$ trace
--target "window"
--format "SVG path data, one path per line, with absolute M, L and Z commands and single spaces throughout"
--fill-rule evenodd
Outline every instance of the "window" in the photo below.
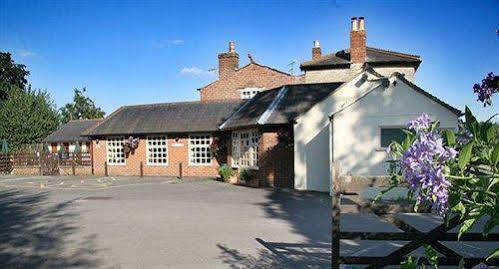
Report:
M 260 133 L 256 130 L 247 130 L 243 131 L 234 131 L 232 134 L 232 165 L 235 167 L 241 167 L 258 168 L 258 146 L 260 138 Z
M 252 98 L 261 91 L 264 89 L 262 88 L 245 88 L 240 90 L 241 94 L 241 99 L 250 99 Z
M 210 146 L 212 139 L 209 134 L 198 134 L 194 135 L 189 135 L 189 165 L 210 165 L 212 157 Z
M 401 143 L 405 138 L 405 133 L 404 133 L 402 128 L 401 127 L 397 128 L 397 127 L 384 128 L 385 127 L 381 128 L 380 138 L 380 142 L 381 148 L 385 148 L 389 146 L 392 141 L 395 141 Z
M 148 136 L 147 139 L 146 160 L 148 165 L 168 165 L 168 145 L 166 136 Z
M 125 164 L 125 155 L 123 150 L 124 138 L 120 137 L 121 138 L 108 138 L 107 141 L 107 163 L 113 165 L 113 164 L 118 165 L 120 164 L 123 165 Z

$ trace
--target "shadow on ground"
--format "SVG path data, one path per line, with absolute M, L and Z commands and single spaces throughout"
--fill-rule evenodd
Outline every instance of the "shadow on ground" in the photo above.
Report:
M 75 238 L 74 234 L 79 230 L 78 223 L 78 214 L 71 211 L 72 201 L 60 203 L 49 203 L 48 198 L 49 193 L 31 192 L 24 190 L 0 190 L 0 268 L 95 268 L 98 264 L 98 260 L 94 257 L 97 251 L 94 244 L 95 235 L 82 238 Z
M 331 246 L 331 240 L 330 236 L 331 232 L 330 219 L 330 200 L 328 194 L 299 192 L 293 190 L 277 189 L 268 193 L 266 202 L 259 204 L 262 208 L 268 218 L 273 218 L 284 220 L 290 225 L 292 232 L 302 235 L 304 239 L 303 242 L 287 242 L 285 237 L 281 242 L 270 242 L 265 240 L 265 238 L 254 238 L 261 246 L 256 255 L 245 254 L 224 244 L 216 244 L 221 253 L 219 257 L 223 263 L 227 264 L 231 268 L 243 269 L 264 268 L 330 268 Z

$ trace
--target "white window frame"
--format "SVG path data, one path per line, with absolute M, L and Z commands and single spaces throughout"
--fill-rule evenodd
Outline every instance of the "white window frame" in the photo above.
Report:
M 258 151 L 261 135 L 258 129 L 249 129 L 247 130 L 233 131 L 231 136 L 232 152 L 231 157 L 231 161 L 232 167 L 237 168 L 258 169 Z M 244 165 L 240 163 L 244 161 L 245 157 L 248 159 L 249 165 Z M 243 147 L 247 147 L 247 151 L 242 154 Z M 242 138 L 243 135 L 247 136 L 247 138 Z M 242 144 L 244 143 L 248 144 L 245 146 Z M 246 156 L 243 154 L 247 154 Z
M 247 100 L 252 98 L 257 94 L 262 91 L 266 89 L 265 88 L 249 87 L 248 88 L 240 89 L 240 98 L 244 100 Z
M 208 133 L 198 133 L 194 134 L 189 134 L 188 146 L 188 150 L 189 166 L 211 166 L 213 157 L 212 155 L 210 146 L 213 140 L 212 136 Z M 198 147 L 201 148 L 206 148 L 206 154 L 209 154 L 209 158 L 207 162 L 205 163 L 198 163 L 192 162 L 193 158 L 197 158 L 191 154 L 193 154 L 193 149 Z M 200 144 L 198 145 L 191 143 L 196 137 L 202 137 L 204 136 L 208 136 L 208 144 Z
M 123 148 L 123 146 L 125 142 L 125 138 L 123 137 L 109 137 L 107 138 L 106 139 L 106 161 L 108 165 L 111 165 L 122 166 L 126 165 L 126 157 Z M 115 162 L 111 162 L 110 155 L 110 147 L 115 147 L 117 148 L 119 146 L 110 145 L 111 141 L 118 141 L 116 140 L 121 140 L 121 149 L 123 156 L 123 162 L 118 162 L 120 163 Z
M 146 141 L 146 164 L 149 166 L 168 166 L 169 158 L 168 143 L 168 139 L 167 135 L 149 135 L 151 136 L 147 136 Z M 162 149 L 163 147 L 167 151 L 163 152 L 158 151 L 157 154 L 167 153 L 166 154 L 166 162 L 161 163 L 153 162 L 152 163 L 152 159 L 156 159 L 158 160 L 162 158 L 163 157 L 150 157 L 149 152 L 150 154 L 150 150 L 158 149 Z M 166 143 L 163 145 L 153 145 L 149 144 L 154 140 L 155 140 L 160 143 L 164 141 Z

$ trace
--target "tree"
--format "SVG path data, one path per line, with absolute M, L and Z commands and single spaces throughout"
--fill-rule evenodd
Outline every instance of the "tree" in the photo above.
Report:
M 74 92 L 73 103 L 69 103 L 60 109 L 61 114 L 63 123 L 67 123 L 71 120 L 84 119 L 93 119 L 104 118 L 105 112 L 101 110 L 101 108 L 95 106 L 94 101 L 88 97 L 84 95 L 86 91 L 85 87 L 81 90 L 75 87 Z
M 26 70 L 26 66 L 21 64 L 17 64 L 13 61 L 10 53 L 0 52 L 0 101 L 4 100 L 8 97 L 6 93 L 10 90 L 10 86 L 16 86 L 18 90 L 26 89 L 27 83 L 26 77 L 30 74 L 28 70 Z
M 59 114 L 52 100 L 46 91 L 26 89 L 22 90 L 15 86 L 11 86 L 6 90 L 9 98 L 1 102 L 0 111 L 0 138 L 5 139 L 8 141 L 10 151 L 19 151 L 23 145 L 39 143 L 59 126 Z

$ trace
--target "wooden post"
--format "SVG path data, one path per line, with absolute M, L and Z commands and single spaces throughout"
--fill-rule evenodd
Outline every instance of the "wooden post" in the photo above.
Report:
M 105 176 L 108 176 L 108 166 L 106 161 L 104 164 L 105 174 Z
M 143 162 L 140 162 L 140 177 L 143 177 Z
M 72 173 L 74 177 L 76 173 L 75 172 L 75 153 L 73 153 L 72 168 Z
M 341 202 L 341 195 L 340 184 L 339 167 L 337 163 L 333 163 L 333 169 L 331 179 L 331 185 L 332 191 L 331 196 L 332 212 L 332 219 L 331 250 L 331 268 L 337 269 L 339 268 L 340 248 L 340 222 L 341 208 L 340 210 Z
M 180 162 L 179 165 L 179 178 L 180 180 L 183 176 L 182 166 L 182 162 Z
M 40 176 L 43 176 L 42 162 L 41 157 L 41 152 L 37 153 L 39 154 L 38 156 L 39 166 L 39 170 Z

